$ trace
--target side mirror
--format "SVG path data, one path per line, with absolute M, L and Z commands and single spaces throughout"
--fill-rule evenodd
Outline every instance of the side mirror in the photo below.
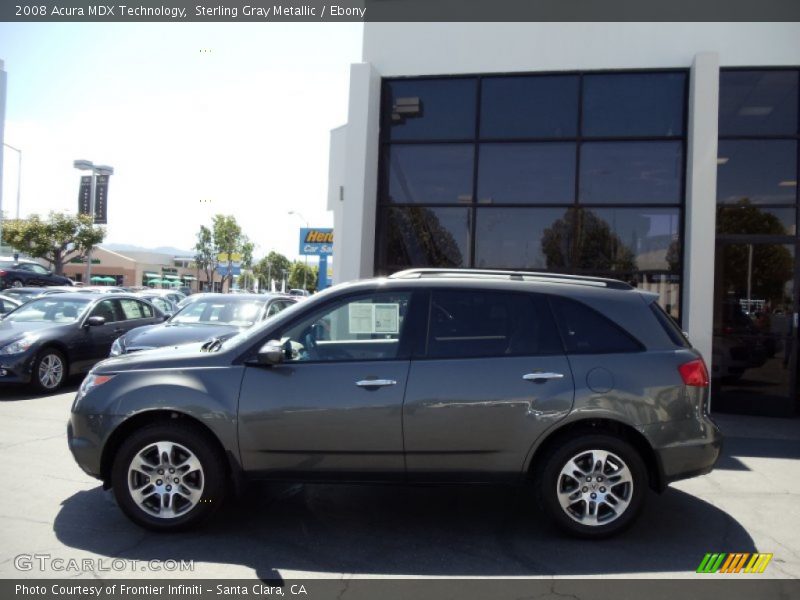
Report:
M 90 326 L 101 326 L 105 324 L 105 318 L 101 316 L 91 316 L 86 320 L 85 325 Z
M 277 340 L 270 340 L 259 349 L 257 356 L 257 363 L 264 365 L 274 365 L 282 363 L 285 357 L 285 349 L 283 344 Z
M 175 313 L 167 312 L 163 314 L 163 320 L 166 321 L 170 319 L 173 315 Z

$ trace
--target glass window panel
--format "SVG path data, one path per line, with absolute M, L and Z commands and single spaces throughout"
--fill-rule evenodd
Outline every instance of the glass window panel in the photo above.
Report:
M 559 271 L 569 270 L 575 225 L 574 220 L 574 209 L 544 208 L 487 208 L 477 208 L 476 224 L 475 267 L 483 268 L 543 269 Z
M 679 238 L 680 224 L 680 209 L 616 208 L 589 209 L 583 208 L 580 212 L 580 223 L 574 267 L 579 271 L 632 273 L 638 271 L 665 271 L 677 274 L 681 271 L 681 251 Z
M 579 78 L 575 76 L 535 76 L 531 77 L 499 77 L 485 78 L 482 82 L 481 114 L 480 135 L 484 138 L 553 137 L 576 137 L 577 130 Z
M 746 200 L 753 204 L 783 203 L 794 203 L 796 199 L 797 185 L 797 142 L 789 140 L 720 140 L 718 153 L 717 198 L 718 203 L 736 203 Z
M 628 333 L 620 327 L 584 304 L 574 300 L 553 295 L 550 300 L 568 353 L 573 354 L 606 354 L 636 352 L 643 350 L 643 346 Z
M 383 178 L 388 184 L 388 196 L 385 191 L 381 201 L 395 203 L 472 203 L 472 195 L 474 146 L 469 144 L 414 145 L 393 145 L 384 149 L 384 168 L 389 173 Z
M 470 209 L 462 208 L 439 208 L 417 207 L 391 208 L 386 207 L 381 212 L 380 237 L 378 241 L 380 266 L 386 273 L 409 267 L 465 267 L 469 266 Z
M 478 203 L 570 203 L 574 201 L 575 186 L 575 164 L 576 160 L 575 143 L 540 143 L 536 144 L 514 143 L 504 144 L 481 144 L 479 152 Z
M 784 235 L 796 235 L 796 214 L 794 208 L 764 208 L 745 201 L 733 206 L 718 206 L 716 226 L 718 234 Z
M 683 150 L 681 142 L 594 142 L 581 144 L 580 171 L 580 203 L 621 203 L 625 204 L 678 203 L 682 201 Z
M 477 79 L 465 79 L 413 80 L 387 81 L 384 86 L 383 125 L 391 140 L 420 140 L 473 139 L 475 134 Z
M 582 127 L 584 136 L 678 136 L 684 133 L 684 121 L 686 76 L 682 73 L 628 73 L 620 74 L 585 75 L 584 79 Z
M 560 354 L 564 351 L 546 300 L 538 295 L 463 290 L 459 291 L 434 291 L 431 300 L 427 347 L 427 357 L 432 358 L 465 358 L 522 356 Z
M 720 97 L 719 134 L 723 136 L 728 135 L 776 135 L 785 134 L 792 135 L 798 133 L 798 71 L 765 71 L 721 71 L 720 76 Z

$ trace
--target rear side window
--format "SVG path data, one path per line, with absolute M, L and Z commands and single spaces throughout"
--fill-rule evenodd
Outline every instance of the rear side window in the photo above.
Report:
M 651 309 L 664 330 L 675 345 L 679 347 L 690 348 L 691 345 L 676 322 L 660 306 L 656 300 L 650 304 Z
M 620 327 L 596 311 L 582 303 L 562 297 L 553 297 L 551 301 L 558 325 L 568 353 L 575 354 L 603 354 L 639 352 L 645 348 L 634 338 Z
M 559 354 L 563 352 L 558 335 L 545 299 L 536 295 L 526 294 L 464 290 L 460 291 L 433 291 L 431 298 L 427 345 L 427 357 L 432 358 L 467 358 Z

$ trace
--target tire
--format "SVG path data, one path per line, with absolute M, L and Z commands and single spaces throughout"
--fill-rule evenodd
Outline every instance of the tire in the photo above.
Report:
M 22 287 L 23 287 L 23 282 L 19 279 L 14 279 L 11 283 L 11 287 L 17 288 Z
M 635 448 L 627 442 L 613 435 L 589 433 L 577 435 L 554 447 L 538 462 L 534 482 L 541 507 L 561 529 L 574 536 L 584 538 L 600 538 L 612 536 L 625 529 L 635 520 L 642 508 L 648 485 L 647 471 L 644 462 Z M 598 460 L 603 461 L 602 467 L 598 470 Z
M 37 392 L 44 393 L 51 393 L 56 391 L 64 384 L 68 377 L 68 364 L 66 359 L 60 351 L 54 348 L 43 348 L 33 363 L 31 378 L 31 384 Z
M 154 423 L 136 431 L 123 442 L 114 458 L 111 474 L 111 485 L 118 504 L 126 516 L 139 526 L 153 531 L 168 532 L 183 530 L 194 527 L 205 521 L 221 506 L 227 491 L 227 480 L 224 459 L 211 436 L 196 427 L 172 421 L 168 423 Z M 168 482 L 168 476 L 174 476 L 178 481 Z M 137 500 L 134 496 L 136 491 L 143 493 Z

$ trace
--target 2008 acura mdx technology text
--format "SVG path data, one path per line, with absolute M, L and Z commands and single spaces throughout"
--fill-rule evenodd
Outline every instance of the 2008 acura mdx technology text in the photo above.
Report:
M 111 487 L 124 514 L 140 525 L 157 530 L 182 529 L 209 517 L 236 483 L 256 478 L 301 481 L 532 482 L 545 512 L 569 533 L 595 538 L 618 532 L 636 519 L 649 487 L 661 492 L 669 482 L 710 472 L 721 451 L 721 435 L 708 415 L 708 374 L 703 360 L 651 295 L 616 280 L 525 272 L 414 269 L 386 278 L 340 285 L 293 306 L 263 324 L 223 342 L 216 340 L 175 349 L 147 351 L 102 362 L 89 373 L 76 396 L 68 429 L 69 446 L 81 468 Z

